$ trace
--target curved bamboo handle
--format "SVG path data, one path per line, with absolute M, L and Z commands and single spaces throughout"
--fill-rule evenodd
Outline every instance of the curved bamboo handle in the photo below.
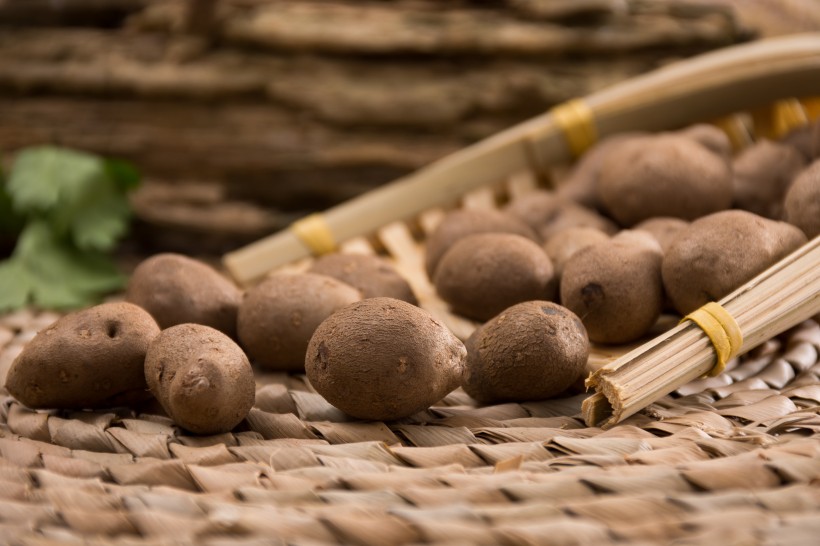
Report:
M 315 232 L 287 229 L 226 255 L 223 259 L 225 266 L 238 282 L 245 284 L 259 279 L 272 269 L 310 255 L 312 240 L 338 243 L 354 237 L 370 233 L 391 222 L 410 218 L 429 208 L 449 202 L 480 186 L 497 182 L 512 173 L 528 168 L 538 169 L 571 158 L 581 142 L 590 145 L 594 139 L 625 131 L 653 131 L 674 129 L 684 125 L 764 105 L 781 98 L 820 95 L 820 34 L 806 34 L 768 40 L 727 48 L 673 64 L 590 95 L 570 108 L 564 105 L 450 155 L 405 177 L 336 206 L 310 221 Z

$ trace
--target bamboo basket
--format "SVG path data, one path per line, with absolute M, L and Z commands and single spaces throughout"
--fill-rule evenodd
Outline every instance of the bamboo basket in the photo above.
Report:
M 478 406 L 459 389 L 426 411 L 393 423 L 352 421 L 317 395 L 303 376 L 258 373 L 255 406 L 246 421 L 229 434 L 197 437 L 177 428 L 156 406 L 91 412 L 31 411 L 0 390 L 0 542 L 17 545 L 320 544 L 678 544 L 815 544 L 820 531 L 820 324 L 810 319 L 779 335 L 765 335 L 744 357 L 730 361 L 724 374 L 684 383 L 609 430 L 585 424 L 581 409 L 587 393 L 539 402 Z M 404 180 L 327 212 L 319 222 L 318 246 L 336 243 L 345 252 L 385 254 L 410 281 L 422 304 L 464 338 L 476 325 L 452 314 L 436 296 L 423 270 L 424 239 L 449 207 L 497 207 L 506 200 L 536 189 L 553 164 L 567 160 L 583 146 L 568 145 L 552 113 L 466 150 Z M 817 115 L 783 98 L 820 94 L 820 36 L 804 36 L 731 49 L 678 64 L 585 99 L 598 137 L 625 130 L 663 130 L 718 117 L 739 144 L 750 142 L 769 118 L 779 131 L 792 124 L 782 113 Z M 291 231 L 226 257 L 227 267 L 247 283 L 273 269 L 297 271 L 308 267 L 310 249 Z M 51 313 L 27 310 L 0 317 L 0 378 L 33 334 L 57 318 Z M 588 371 L 600 369 L 636 346 L 595 349 Z M 756 108 L 754 127 L 739 109 Z

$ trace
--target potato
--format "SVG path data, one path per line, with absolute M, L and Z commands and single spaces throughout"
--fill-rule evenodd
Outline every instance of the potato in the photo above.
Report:
M 570 203 L 559 209 L 549 222 L 541 226 L 538 233 L 542 241 L 546 241 L 554 234 L 572 227 L 589 227 L 597 229 L 608 234 L 615 234 L 618 230 L 617 225 L 607 218 L 603 216 L 596 211 L 573 203 Z
M 820 158 L 797 177 L 787 192 L 784 205 L 786 221 L 800 228 L 810 240 L 820 234 Z
M 597 193 L 597 186 L 603 162 L 607 155 L 614 150 L 617 151 L 622 144 L 632 139 L 646 136 L 645 133 L 633 132 L 635 133 L 621 133 L 610 136 L 602 140 L 583 155 L 566 179 L 559 184 L 556 194 L 563 199 L 572 201 L 591 209 L 599 209 L 601 205 Z
M 707 216 L 695 221 L 681 232 L 664 257 L 662 265 L 662 276 L 666 291 L 678 312 L 685 315 L 711 301 L 719 300 L 806 242 L 806 237 L 799 229 L 784 222 L 773 221 L 746 211 L 728 210 Z
M 656 217 L 641 222 L 633 227 L 634 230 L 647 232 L 653 236 L 660 245 L 664 254 L 674 241 L 680 231 L 689 225 L 689 222 L 677 218 L 665 217 Z
M 537 241 L 537 236 L 530 227 L 516 218 L 496 210 L 482 210 L 460 209 L 449 212 L 436 229 L 428 238 L 426 246 L 426 257 L 425 266 L 428 276 L 432 279 L 439 261 L 450 247 L 458 240 L 469 235 L 496 232 L 517 234 Z
M 551 221 L 561 208 L 568 204 L 567 200 L 557 197 L 555 193 L 550 191 L 538 189 L 534 191 L 524 194 L 510 201 L 503 209 L 505 213 L 527 224 L 535 233 L 545 224 Z
M 762 140 L 742 152 L 733 162 L 734 203 L 737 207 L 771 219 L 781 219 L 783 212 L 783 199 L 789 186 L 805 165 L 805 160 L 800 152 L 790 146 L 766 140 Z
M 731 142 L 725 132 L 715 126 L 708 124 L 696 124 L 681 130 L 676 132 L 676 134 L 695 141 L 704 147 L 728 161 L 731 161 L 733 153 Z
M 184 323 L 196 323 L 216 328 L 232 338 L 236 337 L 237 310 L 241 299 L 241 292 L 233 283 L 206 264 L 179 254 L 165 253 L 150 257 L 137 266 L 129 282 L 125 297 L 126 301 L 136 304 L 148 311 L 162 328 Z
M 145 359 L 145 379 L 151 391 L 174 422 L 181 427 L 198 434 L 217 434 L 230 431 L 246 417 L 254 403 L 255 387 L 252 368 L 246 356 L 233 340 L 218 330 L 200 324 L 180 324 L 162 331 L 151 343 Z
M 661 273 L 662 249 L 650 234 L 638 231 L 623 232 L 611 240 L 588 247 L 574 254 L 566 264 L 561 281 L 561 303 L 581 318 L 591 341 L 599 343 L 615 344 L 626 343 L 640 338 L 653 326 L 660 314 L 664 301 Z
M 129 303 L 118 302 L 103 304 L 63 316 L 53 324 L 36 335 L 13 362 L 6 379 L 6 389 L 23 404 L 32 408 L 49 408 L 72 409 L 103 408 L 127 405 L 150 398 L 144 376 L 143 367 L 149 344 L 160 331 L 154 319 L 140 307 Z
M 551 398 L 567 390 L 583 373 L 589 354 L 589 343 L 585 329 L 578 317 L 568 309 L 547 301 L 529 301 L 512 306 L 476 330 L 466 343 L 468 354 L 463 387 L 470 396 L 483 403 L 536 400 Z
M 604 160 L 597 188 L 600 201 L 607 212 L 622 226 L 629 227 L 649 218 L 660 216 L 668 216 L 689 220 L 728 208 L 732 202 L 732 180 L 730 167 L 725 159 L 713 153 L 691 139 L 674 134 L 665 134 L 652 137 L 632 139 L 618 148 L 618 153 L 609 154 Z
M 803 125 L 794 129 L 786 135 L 780 141 L 781 143 L 794 148 L 800 152 L 806 162 L 810 162 L 820 158 L 820 119 L 812 123 Z
M 556 279 L 560 279 L 563 273 L 563 268 L 570 257 L 580 250 L 594 244 L 606 241 L 610 238 L 608 234 L 596 228 L 590 227 L 570 227 L 554 234 L 544 243 L 543 248 L 553 264 Z
M 377 256 L 354 254 L 331 253 L 317 258 L 308 272 L 326 275 L 337 279 L 359 290 L 363 298 L 378 297 L 392 297 L 416 305 L 418 301 L 409 284 L 396 270 L 391 263 L 384 259 Z
M 536 243 L 518 235 L 502 233 L 486 233 L 465 237 L 452 246 L 440 261 L 434 277 L 434 284 L 440 297 L 452 307 L 453 311 L 463 316 L 483 321 L 488 319 L 514 304 L 529 300 L 554 298 L 553 266 L 543 249 Z
M 337 310 L 362 298 L 360 292 L 351 286 L 331 277 L 312 273 L 297 274 L 274 274 L 246 292 L 238 312 L 238 335 L 240 342 L 254 363 L 265 369 L 279 371 L 300 371 L 304 369 L 305 353 L 309 340 L 320 323 Z
M 310 341 L 305 360 L 305 369 L 312 386 L 334 406 L 354 417 L 371 420 L 396 420 L 424 410 L 445 396 L 461 383 L 466 353 L 465 347 L 445 326 L 424 310 L 402 301 L 390 298 L 370 298 L 350 305 L 332 315 L 319 326 Z

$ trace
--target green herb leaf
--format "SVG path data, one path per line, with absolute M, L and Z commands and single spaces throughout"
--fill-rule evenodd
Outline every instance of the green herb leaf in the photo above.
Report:
M 11 198 L 6 189 L 6 184 L 1 171 L 0 173 L 0 235 L 15 235 L 20 232 L 24 224 L 22 216 L 15 212 L 12 203 Z
M 136 168 L 129 162 L 122 160 L 109 158 L 104 160 L 104 165 L 109 178 L 124 192 L 136 189 L 140 183 L 140 175 Z
M 96 252 L 82 252 L 66 244 L 64 240 L 55 236 L 47 222 L 36 220 L 28 224 L 21 235 L 11 259 L 0 264 L 0 270 L 5 276 L 0 281 L 5 283 L 0 296 L 0 311 L 31 303 L 44 308 L 63 309 L 85 306 L 97 302 L 101 295 L 125 287 L 125 278 L 106 255 Z
M 8 189 L 16 210 L 21 213 L 46 212 L 60 205 L 74 202 L 88 190 L 88 186 L 98 183 L 101 178 L 105 178 L 105 170 L 100 159 L 90 154 L 49 146 L 26 148 L 16 156 L 8 181 Z

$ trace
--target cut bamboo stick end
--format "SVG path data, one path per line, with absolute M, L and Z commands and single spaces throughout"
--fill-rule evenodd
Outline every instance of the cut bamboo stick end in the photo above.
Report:
M 586 380 L 586 387 L 597 391 L 582 404 L 582 416 L 588 426 L 611 427 L 685 384 L 709 372 L 714 366 L 717 359 L 714 347 L 705 333 L 691 321 L 686 321 L 675 328 L 592 373 Z M 763 272 L 718 302 L 733 316 L 744 337 L 738 356 L 820 312 L 820 235 Z

